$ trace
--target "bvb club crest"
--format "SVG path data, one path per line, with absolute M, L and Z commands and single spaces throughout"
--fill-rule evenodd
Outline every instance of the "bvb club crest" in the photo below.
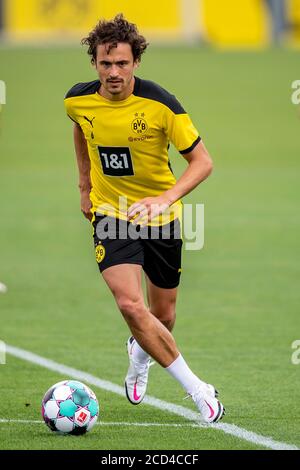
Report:
M 135 119 L 133 120 L 131 124 L 131 128 L 133 132 L 140 135 L 145 133 L 148 129 L 148 125 L 145 119 L 144 118 L 145 114 L 143 113 L 142 112 L 139 117 L 139 114 L 140 113 L 135 113 Z
M 97 263 L 98 263 L 102 262 L 105 256 L 105 250 L 104 246 L 100 243 L 100 244 L 96 246 L 95 251 L 96 259 Z

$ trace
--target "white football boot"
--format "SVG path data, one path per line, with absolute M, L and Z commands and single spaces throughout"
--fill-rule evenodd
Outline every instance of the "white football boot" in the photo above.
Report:
M 197 389 L 191 394 L 187 397 L 191 397 L 195 403 L 200 413 L 202 420 L 206 423 L 215 423 L 222 419 L 225 414 L 225 409 L 220 401 L 216 398 L 218 393 L 213 386 L 209 384 L 201 383 Z
M 219 394 L 218 390 L 212 385 L 204 382 L 202 382 L 202 386 L 203 386 L 207 393 L 213 397 L 217 398 Z
M 148 379 L 149 367 L 154 364 L 150 358 L 146 364 L 142 364 L 134 360 L 132 356 L 132 348 L 135 341 L 134 337 L 131 336 L 127 342 L 127 348 L 129 359 L 129 366 L 127 374 L 125 378 L 125 387 L 126 395 L 129 401 L 134 405 L 141 403 L 146 393 Z

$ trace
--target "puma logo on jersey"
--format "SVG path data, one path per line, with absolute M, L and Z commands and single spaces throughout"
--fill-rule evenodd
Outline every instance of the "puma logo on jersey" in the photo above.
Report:
M 95 118 L 94 116 L 91 120 L 89 119 L 85 116 L 83 116 L 85 120 L 89 122 L 92 128 L 93 126 L 93 121 Z

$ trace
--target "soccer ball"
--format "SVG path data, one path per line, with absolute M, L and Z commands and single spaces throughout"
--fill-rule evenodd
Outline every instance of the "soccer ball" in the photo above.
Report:
M 64 434 L 81 435 L 91 430 L 96 423 L 99 413 L 99 405 L 96 396 L 92 390 L 84 384 L 78 381 L 72 380 L 66 380 L 55 384 L 46 392 L 42 401 L 42 415 L 46 424 L 52 431 Z

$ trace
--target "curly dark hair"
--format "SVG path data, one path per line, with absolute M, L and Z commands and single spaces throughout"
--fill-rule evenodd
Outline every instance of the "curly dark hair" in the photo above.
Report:
M 95 27 L 89 34 L 88 36 L 82 39 L 81 44 L 84 45 L 88 45 L 88 49 L 87 53 L 91 56 L 91 62 L 94 64 L 96 60 L 97 50 L 97 46 L 101 44 L 109 44 L 108 52 L 120 42 L 127 43 L 131 45 L 134 61 L 141 61 L 141 56 L 145 51 L 148 45 L 145 38 L 141 35 L 139 33 L 136 25 L 127 21 L 122 14 L 117 14 L 112 21 L 100 20 Z

